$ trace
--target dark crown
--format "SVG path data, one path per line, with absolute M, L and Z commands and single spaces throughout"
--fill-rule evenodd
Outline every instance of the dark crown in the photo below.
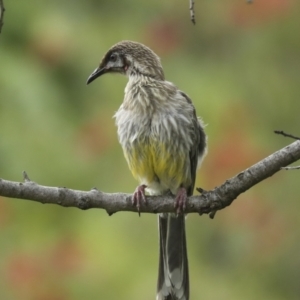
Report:
M 129 41 L 125 40 L 118 43 L 111 47 L 111 48 L 107 53 L 103 59 L 104 62 L 110 57 L 112 53 L 116 52 L 125 57 L 125 58 L 131 65 L 130 75 L 136 75 L 140 74 L 145 76 L 149 76 L 159 80 L 164 80 L 164 74 L 160 59 L 150 48 L 142 44 L 137 42 Z

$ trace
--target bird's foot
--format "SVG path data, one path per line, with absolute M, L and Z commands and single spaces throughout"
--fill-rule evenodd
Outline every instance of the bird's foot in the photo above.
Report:
M 145 190 L 147 186 L 145 185 L 141 185 L 137 187 L 132 197 L 132 204 L 137 207 L 137 209 L 140 217 L 140 210 L 141 202 L 142 202 L 146 203 Z
M 177 215 L 183 214 L 185 210 L 186 206 L 187 198 L 187 192 L 185 188 L 181 187 L 178 191 L 176 197 L 174 205 L 176 212 Z

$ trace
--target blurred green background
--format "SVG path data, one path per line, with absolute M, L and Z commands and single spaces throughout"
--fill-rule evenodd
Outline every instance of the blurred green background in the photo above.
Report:
M 121 103 L 127 78 L 120 76 L 105 76 L 87 87 L 86 78 L 97 66 L 104 53 L 115 43 L 123 39 L 129 39 L 147 44 L 161 57 L 167 79 L 174 82 L 193 99 L 197 112 L 207 124 L 206 130 L 209 137 L 209 152 L 197 177 L 197 185 L 209 190 L 290 142 L 287 138 L 273 134 L 275 128 L 300 136 L 300 41 L 299 36 L 300 2 L 295 0 L 256 0 L 251 6 L 242 0 L 210 1 L 196 1 L 196 27 L 189 21 L 188 0 L 162 0 L 141 1 L 135 0 L 31 1 L 5 1 L 6 12 L 0 42 L 0 178 L 21 182 L 23 169 L 27 171 L 31 179 L 41 184 L 87 190 L 95 186 L 106 192 L 132 192 L 137 184 L 130 174 L 117 139 L 116 130 L 112 116 Z M 118 213 L 110 217 L 103 211 L 94 209 L 87 211 L 0 197 L 0 300 L 50 300 L 109 299 L 154 300 L 158 260 L 157 216 Z M 187 224 L 191 285 L 191 300 L 251 299 L 299 299 L 300 291 L 300 196 L 299 171 L 282 171 L 243 194 L 229 207 L 218 213 L 213 221 L 206 216 L 190 215 Z

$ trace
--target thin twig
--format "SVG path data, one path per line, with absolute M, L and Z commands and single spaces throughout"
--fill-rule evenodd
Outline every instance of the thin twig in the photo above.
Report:
M 194 0 L 189 0 L 189 4 L 190 4 L 189 8 L 190 12 L 190 17 L 193 24 L 196 24 L 195 17 L 195 13 L 194 8 L 195 4 Z
M 31 181 L 26 171 L 23 171 L 23 178 L 24 182 L 31 182 Z
M 300 166 L 293 166 L 291 167 L 283 167 L 280 169 L 289 170 L 296 170 L 300 169 Z
M 4 21 L 3 23 L 5 9 L 4 5 L 3 0 L 0 0 L 0 34 L 4 23 Z
M 282 135 L 286 137 L 288 137 L 298 140 L 300 140 L 300 138 L 290 134 L 286 133 L 283 131 L 275 130 L 274 133 Z
M 215 212 L 228 206 L 242 193 L 249 189 L 256 184 L 271 176 L 277 172 L 282 168 L 300 159 L 300 141 L 296 141 L 291 144 L 274 153 L 247 169 L 227 180 L 221 185 L 209 191 L 199 190 L 203 193 L 201 195 L 189 197 L 186 207 L 185 213 L 189 213 L 210 214 L 210 218 L 214 216 Z M 54 187 L 42 186 L 30 180 L 27 174 L 24 177 L 24 182 L 14 182 L 0 179 L 0 196 L 30 200 L 42 203 L 57 204 L 66 207 L 76 207 L 81 209 L 100 208 L 106 210 L 109 215 L 119 211 L 126 211 L 137 212 L 136 207 L 132 205 L 131 194 L 118 193 L 110 194 L 99 191 L 94 188 L 89 191 L 72 190 L 64 187 Z M 147 201 L 145 205 L 142 201 L 140 209 L 140 213 L 153 213 L 174 212 L 174 198 L 168 194 L 164 196 L 146 196 Z
M 274 131 L 276 134 L 280 134 L 284 136 L 284 137 L 288 137 L 298 140 L 300 140 L 300 138 L 290 134 L 283 132 L 285 131 L 280 131 L 276 130 Z M 293 166 L 289 167 L 281 167 L 282 170 L 296 170 L 300 169 L 300 166 Z

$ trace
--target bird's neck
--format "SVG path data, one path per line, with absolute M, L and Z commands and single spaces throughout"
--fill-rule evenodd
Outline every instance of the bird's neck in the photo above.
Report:
M 149 86 L 153 86 L 157 80 L 151 77 L 140 74 L 130 75 L 125 90 L 125 95 L 123 103 L 124 108 L 129 110 L 134 111 L 139 114 L 151 115 L 151 113 L 154 108 L 154 104 L 151 98 L 151 91 L 149 90 Z
M 135 85 L 137 83 L 145 84 L 150 83 L 157 81 L 157 79 L 153 76 L 147 74 L 139 73 L 132 73 L 128 75 L 128 84 L 126 85 Z
M 141 65 L 135 62 L 134 64 L 133 64 L 127 69 L 126 74 L 130 81 L 131 78 L 142 80 L 144 78 L 150 78 L 163 81 L 164 79 L 164 74 L 163 70 L 161 66 L 158 66 L 154 68 L 149 66 L 143 65 Z

